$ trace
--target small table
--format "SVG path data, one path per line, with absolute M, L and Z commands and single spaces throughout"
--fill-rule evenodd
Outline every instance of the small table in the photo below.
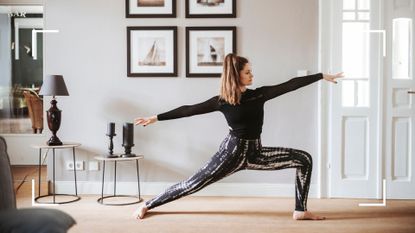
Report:
M 141 197 L 140 183 L 139 174 L 139 160 L 144 158 L 142 155 L 138 155 L 134 157 L 107 157 L 104 155 L 102 156 L 96 156 L 95 159 L 103 162 L 102 177 L 102 182 L 101 197 L 96 201 L 99 203 L 105 205 L 118 206 L 135 204 L 140 202 L 143 200 Z M 130 195 L 117 195 L 116 192 L 116 182 L 117 166 L 117 162 L 120 161 L 135 161 L 136 163 L 137 178 L 138 196 Z M 105 172 L 105 167 L 106 161 L 110 161 L 114 162 L 114 190 L 113 195 L 104 196 Z M 129 197 L 138 198 L 138 200 L 136 201 L 125 203 L 104 203 L 104 199 L 114 198 L 115 197 Z
M 39 157 L 38 188 L 39 196 L 35 197 L 35 202 L 43 204 L 64 204 L 73 202 L 77 201 L 81 199 L 82 198 L 77 195 L 77 186 L 76 169 L 75 165 L 76 161 L 75 156 L 75 148 L 80 146 L 82 144 L 78 143 L 65 143 L 65 144 L 57 146 L 49 146 L 44 144 L 38 145 L 33 145 L 30 147 L 37 149 L 39 149 Z M 75 190 L 75 195 L 67 194 L 56 194 L 55 183 L 55 150 L 57 149 L 72 149 L 72 151 L 74 167 L 73 172 L 74 170 Z M 52 149 L 53 153 L 53 194 L 50 194 L 41 196 L 41 175 L 42 153 L 42 149 Z M 71 196 L 76 198 L 74 200 L 58 202 L 55 201 L 55 197 L 56 195 L 63 196 Z M 51 202 L 39 202 L 41 201 L 37 200 L 45 197 L 50 197 L 48 196 L 53 196 L 53 201 Z M 47 155 L 48 151 L 46 154 Z

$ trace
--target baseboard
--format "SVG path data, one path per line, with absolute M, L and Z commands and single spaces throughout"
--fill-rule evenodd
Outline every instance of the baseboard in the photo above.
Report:
M 295 188 L 294 184 L 281 184 L 259 183 L 216 183 L 211 185 L 192 195 L 199 196 L 232 196 L 273 197 L 295 197 Z M 140 182 L 141 191 L 141 195 L 157 195 L 175 183 L 161 182 Z M 87 181 L 78 181 L 78 194 L 101 194 L 101 182 L 93 181 L 95 182 Z M 136 182 L 117 182 L 117 194 L 121 194 L 132 195 L 137 194 L 138 187 Z M 65 193 L 70 194 L 75 192 L 74 181 L 56 181 L 56 187 L 57 193 Z M 318 198 L 318 186 L 313 184 L 310 186 L 309 197 L 312 198 Z M 113 182 L 105 182 L 104 194 L 112 194 L 114 190 Z

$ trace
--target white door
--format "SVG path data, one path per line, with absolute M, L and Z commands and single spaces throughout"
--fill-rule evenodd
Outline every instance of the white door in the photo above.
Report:
M 330 90 L 329 133 L 329 184 L 328 197 L 377 198 L 382 198 L 382 179 L 387 179 L 387 198 L 415 198 L 415 158 L 413 146 L 415 142 L 415 94 L 407 93 L 415 90 L 415 82 L 413 78 L 414 56 L 415 48 L 413 38 L 415 11 L 415 0 L 341 0 L 332 2 L 332 7 L 331 62 L 330 66 L 333 72 L 344 71 L 347 76 L 337 85 L 332 85 Z
M 332 30 L 332 72 L 344 71 L 346 75 L 338 84 L 330 86 L 331 111 L 329 112 L 331 121 L 329 128 L 329 144 L 332 148 L 329 148 L 329 186 L 328 195 L 332 197 L 379 198 L 380 167 L 379 163 L 380 159 L 379 152 L 379 90 L 380 70 L 382 35 L 374 30 L 379 28 L 379 21 L 378 0 L 341 0 L 332 2 L 333 21 Z
M 415 0 L 385 0 L 385 26 L 387 33 L 387 56 L 385 60 L 385 73 L 384 77 L 385 93 L 385 102 L 386 108 L 384 121 L 385 121 L 384 137 L 385 145 L 386 164 L 387 194 L 387 198 L 415 198 L 415 154 L 414 150 L 415 140 L 414 136 L 415 128 L 415 95 L 407 92 L 415 91 L 414 72 L 413 74 L 415 48 L 413 38 L 415 14 Z

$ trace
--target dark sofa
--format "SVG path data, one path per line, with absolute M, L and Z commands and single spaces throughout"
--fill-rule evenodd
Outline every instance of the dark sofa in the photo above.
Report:
M 75 224 L 75 220 L 69 215 L 59 210 L 48 208 L 32 208 L 16 209 L 16 199 L 13 186 L 13 179 L 11 171 L 10 162 L 7 152 L 7 145 L 5 139 L 0 136 L 0 233 L 62 233 L 67 232 L 69 228 Z

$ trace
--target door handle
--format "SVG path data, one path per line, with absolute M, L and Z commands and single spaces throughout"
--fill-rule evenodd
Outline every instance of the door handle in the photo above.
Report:
M 408 91 L 408 94 L 415 94 L 415 91 Z

